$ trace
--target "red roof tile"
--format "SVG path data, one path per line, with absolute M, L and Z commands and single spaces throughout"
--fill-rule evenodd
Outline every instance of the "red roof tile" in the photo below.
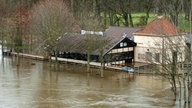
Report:
M 148 24 L 142 29 L 136 32 L 136 33 L 141 34 L 147 34 L 154 35 L 152 34 L 161 35 L 165 35 L 169 36 L 176 35 L 183 33 L 185 33 L 180 30 L 181 29 L 176 28 L 176 26 L 174 26 L 174 24 L 166 19 L 166 18 L 162 16 L 158 16 L 158 17 Z

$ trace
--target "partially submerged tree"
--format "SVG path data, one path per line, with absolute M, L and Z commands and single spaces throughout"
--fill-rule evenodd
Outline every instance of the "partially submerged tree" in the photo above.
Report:
M 14 48 L 14 44 L 13 46 L 14 41 L 15 27 L 15 23 L 13 19 L 15 18 L 15 16 L 11 14 L 14 14 L 13 11 L 9 11 L 11 10 L 9 7 L 10 4 L 5 0 L 1 0 L 0 3 L 0 17 L 1 15 L 0 20 L 0 39 L 2 47 L 2 52 L 4 52 L 4 49 L 9 49 Z
M 85 50 L 86 51 L 87 65 L 87 72 L 90 72 L 90 62 L 92 62 L 92 57 L 90 56 L 94 56 L 97 55 L 97 57 L 98 57 L 96 62 L 99 62 L 100 64 L 100 73 L 101 77 L 104 77 L 103 72 L 105 64 L 105 56 L 104 54 L 107 46 L 110 40 L 105 36 L 94 34 L 85 34 L 84 33 L 85 37 L 82 43 L 81 44 Z
M 15 25 L 15 29 L 13 39 L 14 45 L 14 49 L 17 54 L 17 65 L 19 65 L 19 52 L 22 52 L 23 48 L 23 38 L 26 33 L 28 27 L 29 19 L 29 15 L 28 11 L 25 7 L 22 1 L 18 3 L 16 9 L 13 19 Z
M 105 54 L 106 52 L 105 51 L 108 46 L 108 44 L 111 40 L 104 36 L 105 37 L 99 38 L 98 38 L 96 42 L 97 42 L 97 46 L 99 54 L 99 62 L 101 63 L 100 72 L 101 77 L 104 77 L 104 75 L 103 71 L 105 67 L 105 64 L 107 60 L 105 59 L 107 59 Z
M 12 43 L 14 42 L 12 36 L 13 32 L 14 34 L 14 28 L 15 30 L 14 26 L 16 25 L 14 25 L 12 20 L 8 19 L 2 19 L 2 21 L 0 25 L 0 37 L 2 48 L 2 52 L 4 52 L 4 49 L 10 50 L 15 47 L 14 46 Z
M 146 62 L 153 64 L 157 64 L 157 68 L 154 69 L 154 74 L 156 73 L 157 74 L 164 77 L 165 78 L 169 81 L 171 86 L 171 90 L 172 90 L 174 95 L 174 99 L 176 99 L 177 94 L 179 90 L 178 89 L 178 84 L 181 87 L 185 85 L 186 85 L 187 88 L 189 85 L 184 84 L 182 80 L 185 79 L 185 82 L 186 80 L 189 75 L 191 75 L 192 71 L 189 69 L 183 68 L 184 64 L 187 64 L 188 60 L 187 60 L 190 56 L 190 51 L 186 44 L 186 33 L 179 29 L 174 25 L 172 21 L 168 21 L 164 16 L 158 16 L 157 18 L 147 25 L 147 26 L 140 30 L 135 33 L 135 38 L 136 42 L 140 43 L 141 41 L 142 45 L 138 45 L 138 50 L 137 48 L 138 54 L 138 58 L 135 58 L 141 61 Z M 143 37 L 141 38 L 137 37 L 137 35 L 139 35 Z
M 105 34 L 98 34 L 100 33 L 98 32 L 103 33 L 102 31 L 104 30 L 104 24 L 97 15 L 95 16 L 90 13 L 88 13 L 86 12 L 90 12 L 86 10 L 84 10 L 83 13 L 87 13 L 88 14 L 84 15 L 85 16 L 81 17 L 80 21 L 81 27 L 87 31 L 87 33 L 83 34 L 86 36 L 85 41 L 81 44 L 84 44 L 85 47 L 84 47 L 86 51 L 87 59 L 87 72 L 90 72 L 90 68 L 91 56 L 97 50 L 98 53 L 99 51 L 99 61 L 101 64 L 101 77 L 103 77 L 103 72 L 104 60 L 103 55 L 104 57 L 103 53 L 105 52 L 103 52 L 105 48 L 108 43 L 109 38 L 108 40 L 105 36 L 102 36 Z
M 180 99 L 181 101 L 182 96 L 181 92 L 184 91 L 184 94 L 188 94 L 183 97 L 184 100 L 186 102 L 191 101 L 188 99 L 190 96 L 189 92 L 190 83 L 192 83 L 190 80 L 191 80 L 191 78 L 192 72 L 190 68 L 188 68 L 184 67 L 184 65 L 189 63 L 187 59 L 190 57 L 190 53 L 189 55 L 190 50 L 189 49 L 186 45 L 184 41 L 184 38 L 186 38 L 182 36 L 178 36 L 174 39 L 169 36 L 167 38 L 167 42 L 164 43 L 164 47 L 165 46 L 163 50 L 165 51 L 163 55 L 162 56 L 164 59 L 165 65 L 164 63 L 160 63 L 161 65 L 161 70 L 157 71 L 158 73 L 162 75 L 169 80 L 172 88 L 173 94 L 174 92 L 175 100 L 179 90 Z M 180 86 L 177 86 L 178 85 Z
M 174 35 L 163 34 L 159 37 L 157 37 L 152 41 L 155 43 L 149 43 L 154 46 L 153 49 L 150 49 L 151 57 L 150 54 L 146 55 L 146 60 L 148 60 L 148 62 L 154 64 L 158 64 L 157 67 L 159 67 L 154 69 L 155 73 L 165 78 L 169 81 L 171 85 L 171 89 L 174 95 L 174 99 L 176 100 L 178 95 L 178 91 L 180 92 L 180 96 L 181 96 L 181 92 L 183 89 L 185 94 L 186 92 L 188 95 L 187 97 L 191 96 L 188 94 L 189 88 L 189 84 L 192 82 L 189 80 L 192 73 L 191 69 L 182 67 L 189 62 L 188 61 L 187 59 L 188 59 L 190 55 L 190 51 L 188 47 L 186 46 L 185 39 L 186 38 L 184 33 L 178 33 L 178 32 L 175 28 L 176 34 Z M 181 87 L 187 87 L 187 90 L 184 88 Z M 179 86 L 180 89 L 178 89 L 178 84 Z M 187 83 L 182 83 L 184 82 L 189 82 Z M 186 101 L 186 99 L 183 100 Z
M 37 3 L 33 8 L 31 12 L 32 14 L 32 19 L 31 23 L 32 27 L 32 32 L 33 32 L 35 36 L 37 36 L 39 43 L 42 43 L 39 45 L 41 49 L 43 49 L 47 54 L 48 52 L 49 60 L 52 58 L 50 58 L 53 52 L 58 52 L 57 47 L 59 37 L 68 32 L 70 32 L 73 30 L 74 30 L 75 21 L 72 14 L 69 10 L 67 5 L 64 1 L 60 0 L 47 0 Z M 57 55 L 56 53 L 55 55 Z

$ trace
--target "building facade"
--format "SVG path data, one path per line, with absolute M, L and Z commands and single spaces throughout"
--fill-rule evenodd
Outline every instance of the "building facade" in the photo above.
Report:
M 164 17 L 162 16 L 158 16 L 158 17 L 148 24 L 143 28 L 142 29 L 135 32 L 134 35 L 134 42 L 138 43 L 135 51 L 135 60 L 136 62 L 155 63 L 159 64 L 164 63 L 168 64 L 172 62 L 173 60 L 173 56 L 177 56 L 176 60 L 178 61 L 176 62 L 181 62 L 185 61 L 186 56 L 185 51 L 186 48 L 185 37 L 186 34 L 179 29 L 175 27 L 173 23 L 169 21 Z
M 134 58 L 134 48 L 136 45 L 136 43 L 132 40 L 130 39 L 128 35 L 123 35 L 125 36 L 119 35 L 111 35 L 107 34 L 103 36 L 104 35 L 90 34 L 82 34 L 74 33 L 70 33 L 63 36 L 61 37 L 59 41 L 58 50 L 59 50 L 58 57 L 67 58 L 71 59 L 87 61 L 88 59 L 92 62 L 103 62 L 107 65 L 113 65 L 122 64 L 120 65 L 130 62 L 132 62 Z M 108 31 L 107 31 L 108 33 L 110 32 Z M 101 59 L 102 57 L 103 61 Z

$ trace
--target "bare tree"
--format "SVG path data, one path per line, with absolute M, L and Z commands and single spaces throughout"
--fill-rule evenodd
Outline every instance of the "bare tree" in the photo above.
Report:
M 28 29 L 29 17 L 28 11 L 25 7 L 23 2 L 18 2 L 14 16 L 13 20 L 15 25 L 15 30 L 13 39 L 14 41 L 13 40 L 14 44 L 14 49 L 16 53 L 17 51 L 17 65 L 19 65 L 19 52 L 22 52 L 23 50 L 23 38 L 26 33 L 27 27 Z
M 39 45 L 42 49 L 48 53 L 49 59 L 50 60 L 52 59 L 50 58 L 53 52 L 55 53 L 59 52 L 58 51 L 56 45 L 57 47 L 59 37 L 66 33 L 71 31 L 74 30 L 75 26 L 75 21 L 71 12 L 70 12 L 66 3 L 61 0 L 48 0 L 37 3 L 33 8 L 31 12 L 32 14 L 32 23 L 31 21 L 32 26 L 32 30 L 37 38 L 38 36 L 39 41 L 41 44 Z M 56 57 L 57 60 L 57 55 Z M 56 55 L 58 54 L 54 54 Z
M 103 71 L 105 67 L 106 60 L 105 49 L 107 49 L 108 45 L 108 44 L 111 40 L 106 37 L 100 37 L 102 38 L 98 38 L 96 42 L 97 42 L 97 46 L 99 54 L 99 62 L 101 63 L 100 72 L 101 77 L 104 77 L 104 75 Z
M 104 53 L 106 52 L 104 52 L 107 46 L 110 41 L 107 37 L 99 35 L 93 34 L 85 34 L 86 37 L 84 38 L 84 42 L 82 42 L 82 45 L 85 49 L 87 57 L 87 72 L 90 72 L 90 62 L 92 61 L 91 56 L 93 55 L 97 55 L 98 57 L 98 62 L 100 62 L 100 73 L 101 77 L 104 77 L 103 70 L 104 70 L 105 62 L 105 57 Z
M 171 86 L 171 90 L 172 90 L 174 95 L 174 99 L 176 100 L 178 95 L 178 90 L 180 94 L 181 97 L 181 91 L 184 90 L 185 95 L 186 93 L 184 100 L 187 102 L 190 95 L 188 91 L 189 91 L 189 85 L 191 82 L 191 80 L 190 80 L 192 72 L 190 68 L 184 68 L 184 65 L 189 63 L 187 59 L 190 57 L 190 51 L 185 42 L 185 34 L 179 33 L 178 32 L 175 36 L 171 36 L 167 34 L 165 34 L 153 40 L 153 42 L 151 42 L 149 46 L 153 45 L 154 46 L 153 49 L 150 49 L 151 55 L 145 58 L 149 60 L 147 61 L 153 64 L 157 64 L 155 69 L 155 73 L 165 78 L 170 82 Z M 148 59 L 151 58 L 150 60 Z M 179 90 L 178 88 L 179 86 Z
M 0 3 L 0 17 L 1 15 L 0 22 L 0 34 L 1 38 L 2 52 L 4 52 L 4 47 L 8 49 L 14 48 L 13 42 L 14 43 L 15 43 L 14 41 L 14 37 L 16 24 L 15 20 L 12 19 L 15 19 L 15 16 L 12 15 L 15 14 L 11 10 L 9 6 L 13 4 L 14 3 L 11 3 L 5 0 L 1 0 Z M 18 12 L 18 9 L 17 10 Z
M 1 25 L 0 28 L 0 33 L 1 39 L 0 37 L 2 48 L 2 52 L 4 52 L 4 49 L 10 49 L 14 48 L 14 45 L 11 43 L 14 43 L 14 41 L 12 37 L 13 32 L 14 34 L 15 27 L 14 29 L 15 26 L 13 21 L 9 19 L 2 19 Z
M 170 1 L 164 0 L 156 0 L 155 5 L 156 9 L 157 7 L 158 12 L 156 13 L 161 14 L 169 15 L 171 20 L 173 21 L 176 26 L 178 26 L 179 14 L 184 10 L 182 10 L 184 7 L 183 2 L 184 4 L 184 0 L 168 0 Z

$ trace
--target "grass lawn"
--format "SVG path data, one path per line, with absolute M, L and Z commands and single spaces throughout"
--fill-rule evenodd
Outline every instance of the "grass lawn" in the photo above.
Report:
M 183 14 L 181 14 L 180 16 L 179 14 L 178 27 L 179 28 L 184 31 L 187 32 L 191 31 L 190 30 L 190 22 L 185 19 Z M 141 17 L 147 15 L 144 13 L 133 13 L 132 15 L 134 24 L 135 26 L 138 22 L 139 23 Z M 150 13 L 149 16 L 148 23 L 155 19 L 157 16 L 157 14 Z

